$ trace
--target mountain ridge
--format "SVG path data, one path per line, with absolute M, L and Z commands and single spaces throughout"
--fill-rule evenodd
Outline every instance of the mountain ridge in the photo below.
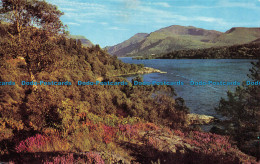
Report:
M 115 53 L 120 54 L 119 56 L 123 55 L 129 51 L 133 51 L 137 48 L 136 47 L 135 45 L 140 42 L 144 39 L 150 34 L 147 33 L 138 33 L 136 34 L 127 40 L 114 46 L 108 46 L 104 48 L 108 50 L 107 51 L 111 53 Z M 123 47 L 123 51 L 122 49 Z
M 119 57 L 126 56 L 144 56 L 154 54 L 160 54 L 174 51 L 178 50 L 201 49 L 215 47 L 236 45 L 237 44 L 243 44 L 251 42 L 260 38 L 260 28 L 234 27 L 230 29 L 223 33 L 215 30 L 207 30 L 202 28 L 198 28 L 191 26 L 187 26 L 174 25 L 162 28 L 148 34 L 132 42 L 138 33 L 132 37 L 125 41 L 114 46 L 106 47 L 108 52 L 112 55 L 119 56 Z

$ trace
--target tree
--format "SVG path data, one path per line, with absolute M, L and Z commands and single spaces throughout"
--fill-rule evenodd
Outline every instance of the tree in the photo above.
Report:
M 245 82 L 241 88 L 241 86 L 237 87 L 235 92 L 227 92 L 228 99 L 226 100 L 222 98 L 217 109 L 219 111 L 224 115 L 229 117 L 231 122 L 234 126 L 228 126 L 227 129 L 228 133 L 232 135 L 237 142 L 238 146 L 246 151 L 250 150 L 253 155 L 259 155 L 259 140 L 257 146 L 244 149 L 245 145 L 250 145 L 247 143 L 253 143 L 251 142 L 256 141 L 259 136 L 260 132 L 260 85 L 246 85 Z M 260 82 L 260 60 L 256 63 L 252 63 L 253 65 L 252 69 L 250 69 L 251 74 L 247 76 L 250 77 L 252 82 Z
M 64 32 L 65 26 L 61 23 L 60 17 L 64 14 L 58 10 L 56 6 L 49 4 L 42 0 L 2 0 L 0 7 L 1 20 L 8 22 L 13 29 L 6 32 L 10 35 L 8 35 L 6 41 L 1 43 L 0 53 L 4 54 L 8 58 L 16 58 L 21 57 L 25 59 L 27 69 L 32 81 L 36 80 L 35 79 L 34 74 L 41 71 L 49 65 L 53 64 L 56 57 L 54 52 L 56 44 L 52 41 L 60 32 Z
M 1 4 L 0 13 L 2 15 L 1 20 L 7 21 L 7 22 L 11 23 L 15 31 L 19 36 L 22 31 L 24 27 L 32 26 L 43 29 L 47 32 L 54 34 L 64 31 L 65 26 L 63 24 L 60 19 L 60 17 L 64 14 L 60 11 L 59 11 L 55 5 L 48 4 L 47 2 L 40 0 L 2 0 Z

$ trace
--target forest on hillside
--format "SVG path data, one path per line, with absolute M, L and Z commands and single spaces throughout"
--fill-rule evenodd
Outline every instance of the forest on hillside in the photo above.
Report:
M 1 0 L 0 43 L 0 158 L 0 162 L 21 163 L 154 163 L 208 163 L 208 161 L 215 163 L 232 163 L 249 162 L 256 163 L 256 158 L 240 151 L 229 136 L 203 132 L 198 129 L 191 127 L 188 117 L 189 111 L 182 98 L 172 98 L 175 93 L 173 88 L 165 86 L 133 86 L 130 81 L 126 86 L 94 85 L 83 86 L 77 85 L 77 81 L 87 81 L 120 82 L 126 80 L 118 75 L 134 73 L 142 69 L 144 65 L 126 64 L 108 54 L 97 45 L 87 48 L 83 46 L 80 40 L 68 39 L 66 29 L 60 19 L 63 14 L 56 6 L 41 0 Z M 32 82 L 71 82 L 71 85 L 22 85 L 21 81 Z M 135 81 L 143 81 L 138 76 Z M 11 80 L 16 85 L 8 85 Z
M 258 59 L 260 54 L 260 42 L 253 42 L 251 43 L 231 46 L 219 47 L 215 47 L 203 49 L 182 50 L 174 51 L 170 53 L 158 55 L 153 58 L 162 59 Z

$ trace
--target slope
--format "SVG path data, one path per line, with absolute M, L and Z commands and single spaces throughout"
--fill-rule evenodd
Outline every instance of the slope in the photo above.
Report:
M 152 54 L 163 54 L 178 50 L 201 49 L 214 47 L 235 45 L 238 44 L 243 44 L 251 42 L 259 38 L 260 36 L 260 28 L 245 28 L 239 27 L 233 28 L 224 33 L 212 30 L 206 30 L 201 28 L 197 28 L 192 26 L 184 26 L 175 25 L 163 28 L 151 33 L 144 38 L 138 42 L 133 42 L 135 43 L 130 45 L 124 46 L 133 39 L 132 38 L 122 43 L 115 46 L 109 47 L 108 52 L 113 55 L 120 56 L 148 56 Z
M 91 47 L 95 45 L 94 44 L 84 36 L 78 35 L 69 35 L 68 38 L 77 39 L 75 40 L 80 40 L 81 41 L 83 46 L 87 47 Z
M 217 31 L 209 30 L 205 30 L 200 28 L 196 28 L 191 26 L 186 27 L 184 26 L 173 25 L 175 26 L 170 26 L 156 31 L 151 33 L 142 40 L 131 46 L 131 48 L 123 46 L 120 44 L 117 45 L 117 51 L 109 51 L 114 48 L 114 46 L 110 47 L 110 49 L 108 52 L 112 54 L 117 56 L 120 55 L 120 56 L 125 55 L 142 55 L 147 54 L 168 52 L 169 51 L 183 49 L 188 49 L 191 47 L 196 48 L 205 47 L 209 47 L 213 44 L 211 43 L 207 43 L 214 38 L 219 36 L 222 33 Z M 128 40 L 124 42 L 128 42 L 131 38 Z
M 218 37 L 212 40 L 212 42 L 218 45 L 224 46 L 238 44 L 243 44 L 251 42 L 259 38 L 260 38 L 260 28 L 251 28 L 239 27 L 235 27 L 233 28 L 232 28 Z
M 141 42 L 149 35 L 146 33 L 138 33 L 134 35 L 134 36 L 123 42 L 114 46 L 104 47 L 107 49 L 108 53 L 115 55 L 116 53 L 116 56 L 123 56 L 128 53 L 131 52 L 135 52 L 135 51 L 140 43 Z

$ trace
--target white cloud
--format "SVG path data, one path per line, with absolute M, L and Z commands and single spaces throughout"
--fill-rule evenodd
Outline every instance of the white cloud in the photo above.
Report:
M 211 6 L 203 5 L 204 4 L 200 5 L 182 6 L 176 6 L 177 8 L 194 9 L 204 9 L 221 8 L 230 8 L 234 7 L 245 8 L 251 9 L 260 10 L 260 7 L 256 5 L 257 4 L 252 1 L 243 2 L 239 2 L 224 0 L 220 0 L 219 2 L 214 5 Z M 259 1 L 260 3 L 260 0 L 258 0 Z
M 108 25 L 108 23 L 106 22 L 100 22 L 101 25 Z
M 59 9 L 64 12 L 68 12 L 77 11 L 75 9 L 71 8 L 61 8 Z
M 222 22 L 223 20 L 218 18 L 208 17 L 197 17 L 192 19 L 194 19 L 194 20 L 208 22 Z
M 171 7 L 172 6 L 165 2 L 145 2 L 147 3 L 143 3 L 146 4 L 156 6 L 166 7 L 167 8 Z
M 115 26 L 113 27 L 107 28 L 111 30 L 122 31 L 129 30 L 127 29 L 116 27 Z
M 96 21 L 89 19 L 75 18 L 74 20 L 77 22 L 84 24 L 85 23 L 96 23 Z
M 164 7 L 168 7 L 167 8 L 172 6 L 165 2 L 159 2 L 154 4 L 157 5 Z
M 84 17 L 86 18 L 90 16 L 95 16 L 104 14 L 104 12 L 107 12 L 107 9 L 105 5 L 97 4 L 99 3 L 82 2 L 78 2 L 66 0 L 47 0 L 50 2 L 55 5 L 59 6 L 60 10 L 65 12 L 65 16 L 68 17 L 72 18 L 79 17 Z
M 173 12 L 162 10 L 164 9 L 156 9 L 150 6 L 138 6 L 140 7 L 136 9 L 139 11 L 139 17 L 143 17 L 152 21 L 162 22 L 162 20 L 166 20 L 173 19 L 178 20 L 185 21 L 189 19 L 188 17 L 172 13 Z
M 237 2 L 225 0 L 220 0 L 217 6 L 218 7 L 234 7 L 247 8 L 260 10 L 260 7 L 256 6 L 256 4 L 251 1 L 243 2 Z M 259 1 L 260 1 L 260 0 L 257 0 Z
M 76 26 L 80 26 L 80 24 L 78 23 L 70 22 L 66 23 L 69 25 Z

